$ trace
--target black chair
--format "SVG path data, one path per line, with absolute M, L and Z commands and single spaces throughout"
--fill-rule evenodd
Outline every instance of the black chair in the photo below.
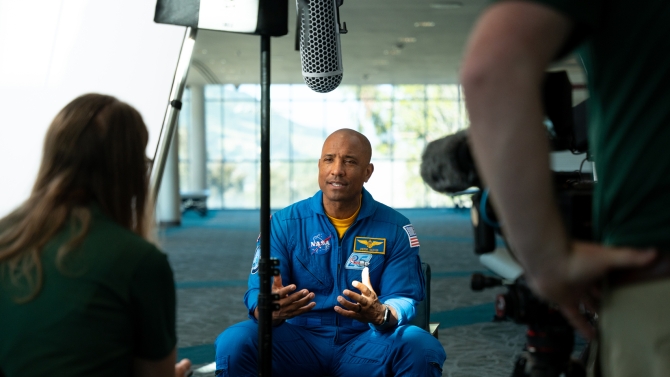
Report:
M 439 323 L 430 323 L 430 293 L 431 271 L 430 266 L 426 263 L 422 263 L 422 268 L 425 280 L 425 298 L 416 305 L 416 315 L 413 320 L 408 323 L 417 326 L 427 331 L 437 338 L 438 336 L 438 331 Z

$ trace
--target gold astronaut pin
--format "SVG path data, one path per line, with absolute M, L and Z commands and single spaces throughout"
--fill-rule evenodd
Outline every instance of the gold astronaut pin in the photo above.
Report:
M 385 254 L 386 240 L 385 238 L 355 237 L 354 244 L 354 252 L 373 254 Z

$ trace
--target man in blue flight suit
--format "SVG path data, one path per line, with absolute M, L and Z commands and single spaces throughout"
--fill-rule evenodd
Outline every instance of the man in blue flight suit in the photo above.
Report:
M 372 146 L 364 135 L 349 129 L 340 129 L 326 138 L 318 165 L 320 190 L 313 197 L 294 204 L 274 214 L 271 221 L 271 256 L 280 260 L 281 276 L 275 277 L 272 290 L 279 295 L 279 310 L 273 311 L 273 376 L 434 376 L 440 376 L 446 355 L 440 343 L 425 330 L 407 324 L 415 316 L 415 304 L 424 298 L 424 282 L 419 255 L 419 241 L 409 220 L 394 210 L 375 201 L 363 187 L 373 173 L 374 167 L 370 162 Z M 249 312 L 249 320 L 232 326 L 218 336 L 215 344 L 217 376 L 257 376 L 258 347 L 257 298 L 259 291 L 258 265 L 260 250 L 258 243 L 244 300 Z

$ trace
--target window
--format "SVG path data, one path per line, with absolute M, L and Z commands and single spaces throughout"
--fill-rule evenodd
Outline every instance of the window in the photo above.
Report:
M 340 86 L 336 91 L 326 94 L 313 93 L 306 85 L 272 85 L 271 90 L 271 204 L 273 208 L 281 208 L 312 195 L 318 190 L 317 165 L 323 141 L 332 132 L 341 128 L 353 128 L 365 134 L 372 142 L 375 171 L 366 187 L 377 200 L 393 207 L 400 208 L 453 206 L 453 201 L 447 196 L 435 193 L 422 181 L 419 172 L 422 150 L 428 142 L 466 127 L 468 123 L 459 85 L 418 85 Z M 260 85 L 209 85 L 204 88 L 208 186 L 210 191 L 208 208 L 260 208 Z M 184 96 L 185 109 L 180 116 L 180 181 L 182 190 L 190 190 L 187 175 L 191 169 L 187 143 L 190 124 L 190 98 L 188 89 Z

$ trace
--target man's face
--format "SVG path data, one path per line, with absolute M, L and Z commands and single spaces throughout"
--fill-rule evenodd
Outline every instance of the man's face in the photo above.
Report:
M 319 168 L 319 186 L 323 193 L 324 205 L 328 202 L 341 202 L 345 204 L 358 201 L 364 183 L 368 181 L 373 171 L 373 166 L 369 163 L 370 153 L 366 153 L 363 143 L 354 135 L 346 133 L 333 133 L 324 143 L 320 160 L 318 164 Z

